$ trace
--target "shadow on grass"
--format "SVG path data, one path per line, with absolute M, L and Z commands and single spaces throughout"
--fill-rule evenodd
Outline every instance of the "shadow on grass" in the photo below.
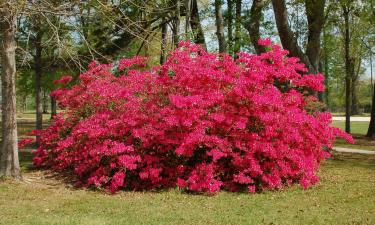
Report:
M 344 153 L 335 153 L 331 158 L 326 160 L 323 164 L 324 168 L 328 169 L 333 168 L 358 168 L 356 167 L 367 169 L 375 170 L 375 156 L 373 155 L 352 154 Z M 60 173 L 54 172 L 50 170 L 45 170 L 43 176 L 46 180 L 55 181 L 57 182 L 47 182 L 49 186 L 58 186 L 62 185 L 71 190 L 78 190 L 83 188 L 76 185 L 77 179 L 72 174 L 66 173 Z M 20 151 L 19 155 L 21 167 L 23 172 L 44 171 L 34 167 L 32 161 L 33 156 L 30 149 Z M 192 196 L 213 196 L 206 193 L 200 193 L 192 192 L 175 188 L 159 188 L 161 189 L 143 190 L 138 190 L 124 189 L 121 191 L 128 192 L 137 192 L 162 193 L 167 192 L 174 189 L 179 191 L 180 193 L 185 194 Z M 87 188 L 88 191 L 103 193 L 110 193 L 104 189 L 96 188 Z M 247 193 L 247 190 L 237 192 L 235 193 L 240 194 Z
M 29 171 L 35 170 L 35 167 L 33 165 L 33 155 L 31 154 L 31 150 L 22 150 L 20 151 L 19 152 L 19 156 L 20 164 L 22 171 L 26 172 Z

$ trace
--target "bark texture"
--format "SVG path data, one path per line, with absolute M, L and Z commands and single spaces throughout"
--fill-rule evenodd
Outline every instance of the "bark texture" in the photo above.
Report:
M 193 32 L 193 38 L 195 43 L 201 45 L 206 49 L 205 37 L 204 34 L 199 14 L 199 10 L 197 2 L 197 0 L 192 0 L 191 9 L 191 18 L 190 22 L 191 28 Z
M 303 52 L 301 48 L 298 44 L 297 39 L 294 34 L 290 27 L 288 20 L 288 14 L 286 5 L 285 0 L 272 0 L 276 23 L 282 45 L 286 49 L 290 52 L 290 56 L 297 57 L 305 64 L 308 69 L 309 73 L 315 74 L 319 72 L 320 50 L 320 35 L 323 27 L 324 21 L 324 12 L 325 0 L 306 0 L 305 5 L 307 14 L 308 26 L 308 39 L 306 49 L 306 53 Z
M 50 97 L 51 107 L 51 119 L 53 119 L 53 118 L 57 113 L 57 105 L 56 100 L 52 97 Z
M 18 154 L 16 108 L 16 87 L 15 82 L 16 72 L 15 51 L 16 47 L 15 36 L 16 26 L 15 28 L 16 16 L 9 11 L 0 11 L 0 26 L 2 38 L 1 37 L 2 71 L 1 79 L 2 83 L 2 141 L 0 159 L 0 176 L 6 176 L 13 177 L 17 179 L 21 179 L 21 175 L 20 170 Z
M 35 92 L 36 120 L 36 127 L 37 131 L 42 129 L 43 118 L 43 101 L 42 80 L 42 33 L 39 29 L 37 24 L 36 26 L 36 36 L 34 41 L 35 49 L 34 61 L 35 81 Z M 37 143 L 39 143 L 39 136 L 37 136 Z
M 166 61 L 166 56 L 167 38 L 167 27 L 168 25 L 165 19 L 163 19 L 161 27 L 161 48 L 160 63 L 161 65 L 165 63 Z
M 241 17 L 242 5 L 242 1 L 240 0 L 236 0 L 236 9 L 235 26 L 235 31 L 234 48 L 234 55 L 236 56 L 237 53 L 240 52 L 241 44 Z
M 371 114 L 371 118 L 367 134 L 366 136 L 368 137 L 375 138 L 375 88 L 373 88 L 372 106 Z M 374 85 L 375 87 L 375 82 Z
M 345 131 L 348 133 L 352 132 L 351 131 L 350 123 L 351 105 L 351 87 L 352 75 L 351 77 L 352 63 L 353 63 L 350 56 L 350 37 L 349 16 L 349 10 L 347 6 L 343 5 L 342 7 L 344 19 L 344 38 L 345 60 L 345 73 L 346 71 L 345 80 L 345 115 L 346 119 L 345 126 Z
M 185 0 L 185 39 L 188 40 L 190 39 L 190 26 L 191 10 L 191 0 Z
M 173 40 L 175 47 L 179 47 L 178 46 L 180 39 L 180 27 L 181 5 L 181 0 L 175 0 L 175 14 L 174 23 L 173 36 Z
M 227 41 L 228 48 L 228 52 L 231 56 L 233 53 L 233 1 L 235 0 L 227 0 L 227 25 L 228 43 Z
M 224 27 L 222 11 L 222 0 L 215 0 L 215 9 L 216 27 L 216 34 L 218 39 L 219 47 L 219 52 L 221 53 L 225 53 L 226 51 L 226 44 L 224 32 Z
M 261 53 L 265 52 L 265 48 L 262 46 L 258 45 L 258 41 L 261 37 L 260 36 L 260 23 L 262 16 L 262 11 L 265 5 L 265 0 L 253 0 L 253 2 L 250 10 L 249 21 L 246 27 L 249 33 L 251 41 L 257 54 L 261 54 Z

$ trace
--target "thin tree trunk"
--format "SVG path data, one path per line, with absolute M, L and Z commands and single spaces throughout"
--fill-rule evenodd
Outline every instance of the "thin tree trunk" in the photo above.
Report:
M 165 18 L 163 18 L 161 30 L 161 48 L 160 63 L 161 65 L 165 63 L 166 61 L 166 56 L 167 38 L 167 29 L 168 24 L 166 22 Z
M 224 26 L 223 22 L 222 7 L 221 9 L 222 4 L 222 0 L 215 0 L 215 8 L 216 26 L 216 30 L 217 28 L 216 34 L 218 39 L 219 47 L 219 52 L 221 53 L 225 53 L 226 51 L 226 44 L 224 32 Z
M 35 87 L 36 99 L 35 97 L 36 103 L 36 129 L 41 131 L 42 127 L 43 107 L 42 102 L 43 97 L 42 86 L 42 50 L 41 41 L 42 37 L 41 32 L 37 32 L 37 35 L 35 41 L 35 48 L 36 52 L 34 57 L 34 61 L 35 79 Z M 39 143 L 39 137 L 37 137 L 37 143 Z
M 0 176 L 10 176 L 18 179 L 22 179 L 20 171 L 19 158 L 18 159 L 17 128 L 16 103 L 16 86 L 15 82 L 16 74 L 16 68 L 15 51 L 16 47 L 15 36 L 16 28 L 15 24 L 16 20 L 16 15 L 12 15 L 10 11 L 5 10 L 0 12 L 1 17 L 0 22 L 0 27 L 2 35 L 1 44 L 1 48 L 2 74 L 1 78 L 2 88 L 2 141 L 0 159 Z
M 375 138 L 375 88 L 373 90 L 372 103 L 371 118 L 367 134 L 366 136 L 368 137 Z M 374 85 L 375 86 L 375 82 Z
M 231 56 L 233 53 L 233 1 L 235 0 L 227 0 L 227 8 L 228 6 L 227 13 L 227 24 L 228 42 L 228 52 Z
M 191 0 L 185 0 L 185 12 L 186 10 L 185 19 L 185 40 L 189 40 L 190 38 L 190 25 L 191 9 Z
M 265 48 L 263 46 L 259 45 L 258 46 L 258 41 L 260 38 L 260 22 L 262 15 L 262 11 L 265 5 L 265 0 L 253 0 L 252 6 L 250 10 L 250 16 L 249 22 L 246 27 L 249 33 L 251 41 L 257 54 L 261 54 L 261 53 L 265 52 Z
M 48 100 L 46 91 L 43 91 L 43 114 L 47 114 L 48 112 Z
M 325 28 L 323 30 L 323 46 L 324 58 L 323 56 L 324 64 L 323 62 L 324 67 L 324 71 L 325 81 L 324 79 L 325 85 L 324 98 L 326 106 L 329 108 L 329 103 L 330 105 L 329 98 L 330 89 L 329 82 L 329 78 L 330 80 L 329 73 L 329 66 L 328 68 L 329 58 L 327 46 L 327 42 L 326 37 L 327 39 Z
M 360 57 L 358 60 L 358 64 L 355 72 L 354 69 L 354 62 L 352 66 L 351 64 L 352 84 L 352 91 L 351 89 L 352 96 L 351 113 L 351 115 L 358 115 L 359 113 L 358 103 L 357 88 L 358 76 L 359 76 L 361 61 L 362 61 Z
M 57 113 L 57 104 L 55 99 L 51 96 L 50 98 L 51 106 L 51 119 L 53 119 L 53 118 Z
M 198 6 L 197 1 L 198 0 L 192 0 L 191 11 L 191 18 L 190 22 L 191 28 L 193 32 L 194 38 L 194 42 L 198 44 L 200 44 L 206 49 L 205 37 L 204 34 L 201 23 L 200 19 Z
M 373 82 L 373 77 L 372 79 L 373 74 L 372 61 L 372 54 L 370 51 L 370 66 L 371 80 L 373 96 L 372 99 L 372 103 L 371 118 L 367 134 L 366 136 L 368 137 L 375 138 L 375 84 Z
M 180 13 L 181 5 L 181 1 L 179 0 L 175 0 L 175 14 L 174 23 L 173 40 L 174 44 L 176 47 L 177 48 L 179 44 L 180 28 L 180 19 L 181 11 Z
M 351 131 L 350 127 L 351 99 L 351 67 L 352 61 L 350 57 L 350 53 L 349 51 L 350 47 L 350 43 L 349 16 L 349 10 L 347 6 L 342 6 L 343 10 L 343 14 L 345 23 L 344 43 L 345 53 L 345 69 L 346 73 L 345 80 L 345 114 L 346 119 L 345 126 L 345 131 L 348 133 L 352 132 Z
M 23 107 L 22 105 L 23 109 L 22 111 L 25 112 L 27 109 L 27 97 L 25 94 L 23 97 Z
M 235 32 L 234 55 L 235 55 L 240 51 L 241 45 L 241 17 L 242 5 L 242 1 L 240 0 L 236 0 L 236 10 L 235 27 Z

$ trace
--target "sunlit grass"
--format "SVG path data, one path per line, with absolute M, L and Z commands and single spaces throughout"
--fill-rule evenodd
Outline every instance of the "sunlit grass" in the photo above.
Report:
M 20 183 L 7 181 L 0 184 L 0 224 L 375 224 L 375 159 L 366 161 L 344 160 L 330 160 L 324 163 L 320 171 L 321 182 L 308 190 L 304 190 L 297 186 L 282 190 L 257 194 L 221 192 L 214 196 L 186 194 L 176 189 L 157 192 L 122 192 L 112 195 L 97 191 L 76 189 L 39 171 L 29 171 L 28 167 L 23 167 L 26 172 L 24 176 L 25 182 Z M 24 153 L 22 157 L 22 165 L 29 162 L 29 155 Z
M 20 157 L 24 180 L 23 182 L 8 181 L 0 182 L 0 224 L 168 224 L 375 224 L 375 156 L 355 156 L 356 159 L 340 158 L 332 159 L 324 162 L 319 173 L 321 179 L 320 183 L 307 190 L 297 186 L 278 191 L 268 192 L 257 194 L 221 192 L 213 196 L 188 194 L 176 189 L 157 192 L 120 192 L 112 196 L 104 192 L 72 188 L 72 183 L 67 183 L 55 178 L 51 174 L 33 169 L 31 159 L 30 149 L 20 150 Z M 33 129 L 35 123 L 31 120 L 24 123 L 19 123 L 18 127 L 21 134 Z M 354 126 L 361 125 L 354 122 Z

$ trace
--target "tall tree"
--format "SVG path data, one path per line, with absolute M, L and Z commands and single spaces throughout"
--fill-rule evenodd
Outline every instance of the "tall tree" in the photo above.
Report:
M 249 21 L 246 25 L 245 27 L 248 31 L 250 36 L 250 39 L 252 43 L 257 54 L 261 54 L 261 53 L 265 52 L 265 48 L 263 46 L 259 45 L 258 46 L 258 41 L 261 37 L 260 36 L 260 24 L 262 16 L 262 11 L 266 3 L 266 0 L 253 0 L 252 5 L 250 10 Z
M 372 105 L 371 114 L 371 118 L 369 126 L 367 133 L 367 137 L 375 138 L 375 88 L 373 88 Z M 375 82 L 373 85 L 375 86 Z
M 241 45 L 241 20 L 242 4 L 242 0 L 236 0 L 236 9 L 235 26 L 235 33 L 234 46 L 234 50 L 233 50 L 235 55 L 240 51 Z
M 191 9 L 191 18 L 190 23 L 193 34 L 193 36 L 194 42 L 201 45 L 205 48 L 206 48 L 205 38 L 200 18 L 198 5 L 197 0 L 192 0 Z
M 36 15 L 34 19 L 32 20 L 36 23 L 33 24 L 35 35 L 35 37 L 33 41 L 34 43 L 35 50 L 35 54 L 33 55 L 34 59 L 35 83 L 35 92 L 36 120 L 36 127 L 37 131 L 42 129 L 43 115 L 43 107 L 42 102 L 43 98 L 42 83 L 42 44 L 43 32 L 41 28 L 42 24 L 41 25 L 41 20 L 39 15 Z M 37 142 L 39 142 L 39 137 L 37 137 Z
M 234 0 L 227 0 L 227 18 L 226 16 L 227 21 L 227 25 L 228 43 L 227 41 L 228 47 L 228 52 L 231 56 L 233 52 L 233 7 Z
M 175 15 L 174 19 L 173 40 L 175 46 L 177 47 L 179 43 L 180 33 L 180 24 L 181 6 L 181 0 L 175 0 Z
M 16 44 L 15 40 L 16 24 L 16 14 L 12 9 L 11 3 L 6 3 L 6 7 L 0 7 L 0 14 L 1 44 L 2 74 L 1 78 L 2 84 L 2 141 L 0 159 L 0 176 L 10 176 L 17 179 L 21 179 L 19 160 L 18 156 L 17 133 L 16 101 L 16 65 L 15 54 Z
M 351 130 L 350 124 L 351 104 L 352 77 L 353 67 L 353 61 L 350 55 L 350 31 L 349 18 L 350 8 L 347 4 L 342 4 L 341 6 L 342 8 L 344 20 L 344 38 L 345 60 L 345 93 L 345 119 L 346 117 L 345 126 L 345 131 L 350 134 Z
M 288 19 L 288 13 L 286 5 L 285 0 L 272 0 L 276 23 L 282 45 L 286 49 L 288 50 L 291 56 L 298 57 L 306 66 L 308 68 L 308 72 L 315 74 L 319 72 L 320 50 L 320 36 L 324 22 L 324 12 L 325 0 L 305 0 L 306 15 L 308 23 L 308 38 L 305 52 L 303 52 L 302 48 L 298 45 L 298 41 L 295 36 L 289 24 Z
M 372 90 L 373 94 L 372 97 L 371 118 L 367 134 L 366 136 L 368 137 L 375 138 L 375 81 L 373 84 L 373 63 L 372 58 L 374 53 L 371 48 L 373 48 L 370 46 L 375 46 L 374 43 L 375 43 L 374 26 L 370 26 L 373 35 L 369 38 L 373 40 L 368 42 L 373 43 L 371 44 L 366 44 L 366 48 L 369 50 L 370 66 L 370 71 Z M 371 1 L 369 9 L 370 12 L 368 17 L 368 21 L 372 22 L 375 21 L 375 13 L 373 1 Z
M 161 48 L 160 63 L 161 65 L 165 63 L 166 61 L 166 55 L 167 41 L 167 37 L 168 25 L 166 21 L 167 20 L 163 18 L 163 20 L 161 26 Z
M 185 0 L 185 39 L 188 40 L 190 39 L 190 27 L 191 11 L 191 0 Z
M 216 34 L 218 39 L 219 47 L 219 52 L 221 53 L 225 53 L 226 51 L 226 43 L 224 31 L 224 24 L 222 10 L 222 0 L 215 0 L 215 9 L 216 27 Z

